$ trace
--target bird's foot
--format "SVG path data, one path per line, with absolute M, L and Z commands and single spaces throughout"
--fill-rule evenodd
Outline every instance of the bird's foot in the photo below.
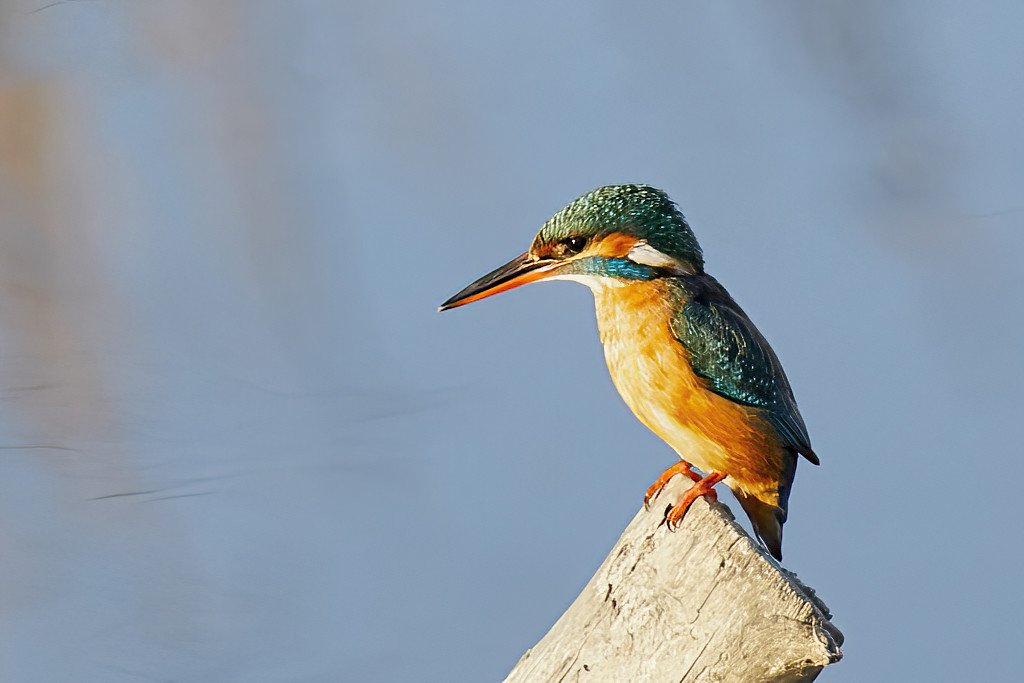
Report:
M 666 512 L 665 519 L 667 528 L 671 531 L 677 528 L 689 508 L 698 497 L 706 495 L 712 500 L 717 502 L 717 494 L 713 487 L 727 476 L 723 473 L 713 471 L 706 476 L 697 480 L 684 494 L 680 500 Z
M 644 505 L 645 509 L 649 509 L 651 504 L 664 488 L 672 477 L 678 474 L 683 474 L 695 482 L 700 482 L 702 479 L 700 475 L 692 469 L 692 465 L 685 461 L 681 460 L 665 470 L 651 487 L 647 491 L 644 497 Z

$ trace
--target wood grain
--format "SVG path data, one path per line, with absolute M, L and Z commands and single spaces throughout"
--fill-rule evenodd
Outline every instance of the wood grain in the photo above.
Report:
M 814 680 L 823 667 L 841 659 L 842 634 L 831 624 L 828 609 L 795 575 L 783 569 L 736 523 L 727 507 L 698 498 L 677 531 L 669 533 L 662 521 L 667 504 L 678 498 L 691 482 L 679 476 L 668 485 L 650 511 L 640 510 L 578 598 L 537 645 L 526 652 L 506 679 L 506 683 L 550 681 L 622 682 L 703 681 L 795 683 Z

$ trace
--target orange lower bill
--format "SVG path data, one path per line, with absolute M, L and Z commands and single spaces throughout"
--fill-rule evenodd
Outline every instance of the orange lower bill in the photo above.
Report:
M 527 252 L 478 279 L 447 300 L 439 308 L 439 312 L 467 304 L 516 287 L 550 277 L 560 262 L 550 259 L 538 259 Z

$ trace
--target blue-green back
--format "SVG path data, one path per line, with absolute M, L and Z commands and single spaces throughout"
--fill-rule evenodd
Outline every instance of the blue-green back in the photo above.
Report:
M 685 278 L 671 278 L 670 289 L 679 309 L 673 319 L 673 334 L 688 349 L 692 371 L 709 383 L 709 388 L 716 393 L 738 403 L 763 409 L 765 418 L 775 427 L 784 444 L 816 462 L 803 420 L 799 413 L 790 385 L 778 359 L 766 340 L 724 289 L 709 275 L 701 275 Z

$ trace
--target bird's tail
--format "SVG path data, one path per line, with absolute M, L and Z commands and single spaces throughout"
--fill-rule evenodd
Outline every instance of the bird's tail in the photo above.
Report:
M 751 521 L 754 532 L 759 539 L 776 559 L 781 561 L 782 557 L 781 549 L 783 524 L 786 518 L 785 512 L 777 506 L 763 502 L 753 495 L 739 491 L 733 491 Z
M 794 478 L 798 459 L 796 451 L 786 451 L 783 460 L 783 470 L 779 476 L 777 489 L 764 491 L 760 498 L 756 494 L 734 489 L 733 492 L 751 521 L 756 536 L 776 559 L 781 561 L 782 557 L 781 545 L 783 525 L 787 519 L 788 501 Z M 767 498 L 774 501 L 769 503 L 763 498 Z

